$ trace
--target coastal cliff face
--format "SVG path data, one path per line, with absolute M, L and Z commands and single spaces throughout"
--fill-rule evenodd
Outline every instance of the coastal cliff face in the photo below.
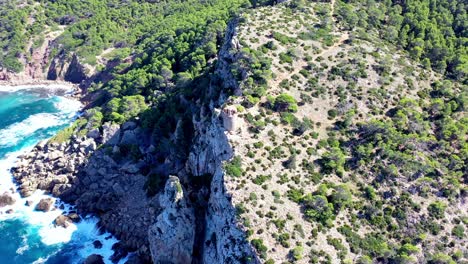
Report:
M 223 164 L 234 156 L 226 134 L 226 130 L 223 126 L 220 109 L 228 98 L 228 93 L 241 94 L 240 83 L 233 75 L 231 69 L 231 63 L 237 61 L 240 54 L 241 46 L 237 38 L 237 21 L 233 20 L 228 26 L 223 47 L 220 52 L 218 66 L 215 73 L 222 82 L 217 88 L 221 90 L 219 97 L 211 102 L 207 111 L 201 113 L 201 122 L 195 123 L 196 137 L 187 164 L 188 172 L 195 177 L 206 175 L 212 175 L 212 180 L 209 189 L 209 198 L 206 205 L 205 226 L 205 234 L 202 263 L 255 263 L 259 262 L 246 238 L 245 233 L 237 224 L 236 210 L 231 201 L 231 196 L 227 191 L 225 186 Z M 215 94 L 212 88 L 209 93 Z M 245 79 L 245 73 L 241 74 Z
M 113 257 L 116 260 L 126 255 L 125 251 L 135 251 L 136 255 L 131 261 L 161 263 L 257 263 L 256 257 L 247 240 L 244 231 L 237 225 L 236 210 L 232 203 L 224 185 L 223 163 L 233 156 L 220 115 L 222 106 L 231 93 L 240 93 L 239 83 L 230 72 L 230 64 L 237 59 L 241 47 L 236 37 L 236 21 L 232 21 L 228 27 L 223 47 L 219 54 L 215 73 L 217 80 L 213 80 L 208 90 L 210 99 L 208 103 L 194 103 L 196 110 L 192 119 L 194 135 L 184 168 L 168 178 L 164 188 L 154 196 L 149 197 L 146 192 L 147 177 L 142 174 L 144 168 L 150 166 L 154 153 L 154 146 L 143 144 L 146 135 L 137 123 L 128 122 L 121 126 L 108 123 L 104 124 L 101 129 L 93 129 L 83 136 L 73 136 L 67 143 L 42 142 L 29 154 L 21 157 L 13 173 L 20 186 L 19 190 L 23 196 L 28 196 L 37 189 L 45 190 L 69 203 L 75 204 L 80 213 L 92 213 L 99 216 L 103 227 L 121 239 L 120 248 Z M 121 145 L 138 145 L 143 157 L 138 160 L 120 160 Z M 74 64 L 79 68 L 76 57 L 73 57 Z M 177 160 L 174 156 L 166 160 Z M 203 181 L 200 185 L 193 183 Z
M 109 148 L 118 151 L 117 145 L 124 141 L 132 140 L 135 142 L 140 132 L 134 123 L 127 123 L 121 128 L 115 125 L 105 124 L 102 132 L 96 130 L 83 137 L 74 137 L 67 143 L 41 143 L 28 155 L 21 157 L 13 174 L 20 186 L 19 190 L 23 196 L 28 196 L 37 189 L 43 189 L 67 202 L 75 204 L 81 214 L 93 213 L 100 217 L 102 227 L 111 232 L 121 239 L 122 249 L 136 251 L 143 261 L 150 261 L 149 256 L 147 230 L 156 217 L 159 206 L 156 197 L 148 198 L 144 190 L 146 177 L 139 173 L 141 163 L 119 163 L 110 154 Z M 114 256 L 116 260 L 125 256 L 123 251 Z M 105 141 L 107 148 L 96 149 Z
M 52 31 L 45 34 L 43 43 L 36 48 L 31 41 L 28 45 L 25 54 L 21 54 L 19 61 L 23 66 L 23 71 L 17 73 L 0 68 L 0 81 L 8 82 L 13 84 L 38 83 L 46 81 L 66 81 L 74 84 L 78 84 L 90 77 L 93 74 L 80 59 L 76 54 L 66 52 L 58 40 L 59 36 L 64 30 L 63 26 L 56 31 Z
M 237 38 L 237 21 L 232 21 L 228 26 L 223 47 L 219 54 L 217 67 L 214 74 L 223 81 L 219 87 L 212 83 L 208 90 L 211 99 L 208 105 L 199 105 L 200 112 L 192 119 L 194 126 L 194 137 L 185 170 L 178 174 L 180 178 L 187 178 L 193 182 L 197 179 L 210 179 L 205 186 L 192 191 L 192 195 L 197 197 L 193 204 L 197 212 L 182 206 L 171 215 L 178 226 L 186 226 L 186 228 L 175 228 L 180 232 L 185 229 L 185 235 L 194 234 L 195 243 L 191 249 L 193 258 L 191 263 L 259 263 L 250 245 L 246 239 L 245 232 L 237 225 L 236 210 L 230 199 L 230 194 L 225 191 L 223 163 L 232 157 L 232 150 L 226 136 L 226 132 L 221 120 L 220 109 L 230 93 L 239 89 L 239 82 L 235 80 L 230 70 L 230 63 L 236 60 L 240 47 Z M 150 247 L 153 254 L 153 260 L 156 264 L 161 259 L 172 259 L 172 263 L 190 263 L 188 262 L 178 262 L 181 250 L 177 249 L 173 256 L 168 256 L 164 250 L 160 250 L 162 242 L 168 245 L 181 243 L 180 234 L 176 235 L 166 231 L 174 228 L 170 221 L 156 221 L 149 233 Z M 167 209 L 157 218 L 160 219 L 168 213 Z M 195 217 L 195 225 L 188 225 L 190 224 Z M 175 181 L 169 178 L 166 188 L 170 181 Z M 183 244 L 178 246 L 187 249 Z M 195 233 L 192 231 L 195 226 Z
M 193 209 L 187 200 L 185 193 L 178 177 L 174 176 L 170 176 L 166 183 L 164 190 L 159 196 L 159 200 L 162 211 L 158 216 L 154 224 L 149 230 L 148 236 L 153 263 L 192 263 L 192 252 L 195 235 L 195 214 Z

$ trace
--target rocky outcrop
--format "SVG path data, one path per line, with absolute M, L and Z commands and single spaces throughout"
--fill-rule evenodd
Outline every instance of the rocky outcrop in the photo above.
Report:
M 39 203 L 36 205 L 35 210 L 45 212 L 47 212 L 53 209 L 54 201 L 53 199 L 49 198 L 43 198 L 45 199 L 41 199 Z
M 65 228 L 67 228 L 73 221 L 68 217 L 64 215 L 60 215 L 54 220 L 54 224 L 55 226 L 59 226 Z
M 55 196 L 60 196 L 67 190 L 71 188 L 76 179 L 76 173 L 79 167 L 83 166 L 89 154 L 96 149 L 96 142 L 86 139 L 73 137 L 69 143 L 55 143 L 47 144 L 43 142 L 37 145 L 35 149 L 30 153 L 20 157 L 16 168 L 13 169 L 14 178 L 19 182 L 19 190 L 22 196 L 27 197 L 31 195 L 35 190 L 40 189 L 45 190 L 51 193 Z
M 213 175 L 209 188 L 209 198 L 205 206 L 204 227 L 204 234 L 201 263 L 259 263 L 259 262 L 246 238 L 245 232 L 237 225 L 236 212 L 224 185 L 224 176 L 223 163 L 233 157 L 233 152 L 226 136 L 221 116 L 221 110 L 215 109 L 222 105 L 230 92 L 239 93 L 240 86 L 230 71 L 230 62 L 235 61 L 239 54 L 240 46 L 236 38 L 236 21 L 232 21 L 228 27 L 225 43 L 220 53 L 216 74 L 223 79 L 223 89 L 218 98 L 213 98 L 209 108 L 201 107 L 200 117 L 193 118 L 195 131 L 195 137 L 187 164 L 187 173 L 196 177 L 201 177 L 205 175 Z
M 218 55 L 218 60 L 216 68 L 216 74 L 217 78 L 215 81 L 220 83 L 222 88 L 226 91 L 231 91 L 234 95 L 238 96 L 242 94 L 242 82 L 239 81 L 248 78 L 248 71 L 240 66 L 237 70 L 239 76 L 234 76 L 232 70 L 233 64 L 240 61 L 241 56 L 243 56 L 241 50 L 242 48 L 237 37 L 237 28 L 238 22 L 236 18 L 228 24 L 226 31 L 224 43 Z M 211 97 L 215 96 L 216 92 L 212 89 L 216 89 L 217 85 L 212 85 L 210 91 Z M 219 99 L 225 100 L 228 93 L 223 93 Z
M 0 81 L 4 81 L 13 84 L 45 83 L 47 81 L 64 81 L 78 84 L 92 76 L 87 74 L 86 65 L 80 62 L 78 57 L 65 51 L 59 41 L 57 40 L 63 29 L 57 31 L 52 31 L 45 34 L 43 44 L 38 47 L 34 47 L 31 40 L 27 45 L 27 52 L 24 54 L 19 54 L 19 61 L 23 66 L 23 71 L 16 73 L 0 67 Z
M 148 235 L 153 263 L 172 263 L 177 264 L 192 263 L 193 246 L 195 235 L 195 222 L 194 211 L 188 203 L 181 184 L 178 178 L 174 176 L 170 176 L 166 183 L 164 190 L 159 196 L 159 200 L 162 211 L 156 220 L 154 225 L 149 230 Z
M 159 202 L 154 198 L 148 198 L 145 189 L 146 177 L 140 173 L 143 161 L 115 160 L 120 154 L 119 150 L 111 151 L 114 144 L 120 144 L 125 133 L 130 130 L 139 140 L 143 137 L 140 130 L 130 124 L 123 129 L 111 124 L 104 124 L 102 132 L 98 130 L 92 137 L 72 137 L 69 142 L 59 144 L 42 142 L 36 146 L 32 152 L 19 158 L 17 165 L 12 171 L 15 178 L 19 184 L 20 193 L 27 197 L 37 189 L 43 189 L 67 202 L 75 205 L 79 213 L 93 213 L 100 216 L 100 225 L 121 240 L 121 254 L 115 256 L 116 260 L 125 255 L 124 251 L 134 251 L 145 260 L 149 260 L 150 254 L 148 246 L 148 230 L 156 218 L 159 208 Z M 56 225 L 67 225 L 68 220 L 57 218 Z M 71 214 L 66 217 L 79 221 L 79 217 L 76 213 L 73 218 Z M 106 144 L 98 150 L 97 145 Z M 145 152 L 150 150 L 141 149 Z
M 21 195 L 28 196 L 38 189 L 43 189 L 75 205 L 79 213 L 93 213 L 99 216 L 101 226 L 121 240 L 112 259 L 116 261 L 125 256 L 127 250 L 134 250 L 141 260 L 156 263 L 255 263 L 259 262 L 246 238 L 244 230 L 237 225 L 236 212 L 224 185 L 223 163 L 233 157 L 233 152 L 226 136 L 221 115 L 221 106 L 231 93 L 240 94 L 241 88 L 230 68 L 231 63 L 237 60 L 240 55 L 240 45 L 236 38 L 235 21 L 229 25 L 224 46 L 220 52 L 214 78 L 208 90 L 208 95 L 212 100 L 207 104 L 203 104 L 199 101 L 193 103 L 194 114 L 192 119 L 194 134 L 188 157 L 164 157 L 164 168 L 171 168 L 171 163 L 178 164 L 173 176 L 168 178 L 163 191 L 153 197 L 147 197 L 146 190 L 147 177 L 140 172 L 150 170 L 157 153 L 156 148 L 150 144 L 145 145 L 145 133 L 136 123 L 130 122 L 120 126 L 107 123 L 99 129 L 90 129 L 84 137 L 72 137 L 69 142 L 60 144 L 55 143 L 39 144 L 31 153 L 20 158 L 18 165 L 13 171 L 14 176 L 20 185 Z M 121 159 L 122 155 L 128 145 L 138 146 L 142 157 L 138 160 Z M 73 78 L 82 74 L 81 69 L 67 70 L 67 75 Z M 69 222 L 65 217 L 56 220 L 56 224 L 65 226 Z M 199 181 L 203 179 L 201 187 L 191 183 Z M 221 80 L 222 86 L 215 85 Z M 177 142 L 177 136 L 172 139 Z M 132 257 L 132 263 L 137 259 Z
M 216 112 L 202 125 L 196 126 L 198 135 L 189 159 L 187 163 L 187 167 L 190 173 L 196 177 L 208 174 L 213 175 L 210 187 L 210 195 L 206 206 L 205 223 L 204 245 L 202 257 L 202 263 L 241 263 L 246 259 L 252 259 L 252 263 L 257 263 L 256 258 L 246 238 L 245 233 L 237 224 L 235 209 L 230 200 L 230 196 L 226 191 L 224 184 L 224 173 L 222 165 L 224 161 L 229 160 L 232 156 L 232 150 L 225 134 L 223 126 Z
M 97 240 L 96 239 L 93 243 L 94 248 L 99 249 L 101 249 L 103 245 L 101 241 Z
M 7 206 L 12 205 L 16 202 L 14 198 L 7 192 L 3 193 L 5 194 L 0 195 L 0 208 L 3 207 Z

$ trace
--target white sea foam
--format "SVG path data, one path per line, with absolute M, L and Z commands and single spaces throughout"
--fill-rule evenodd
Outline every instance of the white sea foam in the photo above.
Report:
M 33 262 L 32 264 L 42 264 L 46 262 L 48 258 L 44 259 L 45 258 L 39 258 L 39 259 Z
M 48 245 L 52 245 L 62 243 L 66 243 L 70 241 L 74 232 L 76 231 L 77 227 L 76 225 L 71 225 L 67 228 L 59 227 L 55 227 L 53 223 L 55 219 L 65 211 L 63 210 L 57 209 L 46 212 L 35 211 L 34 209 L 41 199 L 50 198 L 50 196 L 44 194 L 44 192 L 39 190 L 35 192 L 30 196 L 26 198 L 22 198 L 17 192 L 11 193 L 11 189 L 15 189 L 16 187 L 12 181 L 12 177 L 9 170 L 14 164 L 18 155 L 24 152 L 24 150 L 9 154 L 5 159 L 0 160 L 0 193 L 10 192 L 12 197 L 16 200 L 15 204 L 0 209 L 0 221 L 8 219 L 20 219 L 33 226 L 39 227 L 38 235 L 40 235 L 42 243 Z M 8 214 L 4 213 L 9 209 L 13 209 L 12 213 Z M 31 206 L 26 205 L 27 200 L 32 202 Z
M 35 132 L 39 130 L 64 124 L 67 121 L 61 118 L 56 114 L 44 113 L 40 113 L 31 116 L 21 122 L 13 124 L 9 126 L 4 129 L 0 130 L 0 146 L 6 147 L 9 146 L 13 146 L 26 137 L 31 136 Z
M 105 263 L 111 263 L 110 258 L 113 254 L 112 246 L 119 241 L 109 233 L 100 234 L 96 224 L 98 219 L 94 217 L 88 217 L 78 224 L 78 228 L 77 237 L 84 242 L 83 244 L 83 248 L 80 249 L 78 253 L 82 258 L 86 258 L 88 256 L 92 254 L 98 254 L 103 256 Z M 102 244 L 102 248 L 96 249 L 92 243 L 98 239 Z M 124 263 L 127 258 L 120 260 L 119 263 Z
M 16 250 L 16 252 L 18 255 L 22 255 L 25 251 L 29 249 L 29 245 L 27 244 L 28 240 L 27 242 L 27 237 L 28 236 L 24 235 L 22 237 L 22 246 Z
M 0 131 L 0 147 L 13 146 L 26 137 L 31 136 L 35 132 L 41 129 L 62 125 L 69 122 L 77 113 L 82 106 L 80 102 L 75 100 L 63 97 L 57 97 L 54 106 L 54 107 L 61 112 L 55 114 L 47 113 L 41 113 L 33 115 L 22 121 L 11 125 L 1 130 Z
M 77 113 L 82 107 L 82 105 L 79 101 L 64 97 L 58 97 L 56 102 L 54 103 L 54 107 L 60 111 L 62 115 L 66 115 L 69 118 L 74 117 Z
M 44 89 L 52 91 L 57 91 L 72 92 L 74 88 L 70 85 L 62 84 L 46 84 L 42 85 L 38 84 L 36 85 L 0 85 L 0 92 L 14 92 L 22 90 L 23 90 Z

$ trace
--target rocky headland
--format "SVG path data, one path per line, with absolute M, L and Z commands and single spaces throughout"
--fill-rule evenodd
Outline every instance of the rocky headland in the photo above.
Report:
M 102 125 L 101 129 L 91 129 L 84 135 L 74 135 L 67 141 L 60 143 L 51 141 L 38 144 L 31 152 L 20 157 L 16 166 L 13 170 L 14 177 L 18 183 L 21 195 L 28 196 L 38 189 L 44 190 L 66 202 L 73 204 L 80 214 L 93 214 L 100 217 L 100 225 L 121 240 L 113 257 L 114 261 L 126 256 L 127 252 L 136 252 L 128 263 L 252 263 L 259 262 L 245 236 L 245 232 L 237 224 L 236 211 L 224 184 L 223 162 L 232 158 L 232 150 L 226 136 L 227 131 L 223 125 L 222 105 L 232 91 L 239 93 L 238 83 L 230 71 L 230 63 L 235 60 L 241 47 L 236 38 L 236 20 L 229 25 L 216 68 L 216 75 L 223 80 L 220 93 L 213 88 L 208 89 L 211 99 L 207 105 L 199 101 L 192 103 L 195 110 L 192 118 L 194 134 L 190 147 L 190 152 L 186 160 L 173 156 L 166 157 L 166 169 L 171 175 L 165 181 L 165 187 L 154 196 L 149 196 L 146 191 L 147 177 L 144 172 L 149 170 L 155 155 L 156 147 L 148 143 L 147 136 L 136 120 L 127 122 L 120 126 L 109 122 Z M 125 146 L 138 146 L 141 156 L 137 159 L 121 159 Z M 67 225 L 70 221 L 70 216 L 65 216 L 55 220 L 57 225 Z

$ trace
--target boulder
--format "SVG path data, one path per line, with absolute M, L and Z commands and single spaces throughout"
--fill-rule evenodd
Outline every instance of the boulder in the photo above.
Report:
M 47 140 L 43 140 L 39 142 L 36 146 L 37 149 L 40 150 L 44 150 L 47 144 Z
M 12 205 L 16 202 L 15 200 L 9 193 L 5 192 L 4 194 L 0 195 L 0 207 L 4 207 L 7 206 Z
M 30 207 L 31 206 L 33 205 L 33 201 L 27 200 L 29 201 L 26 201 L 25 205 Z
M 93 243 L 94 247 L 97 249 L 101 249 L 103 245 L 101 241 L 97 240 L 96 239 Z
M 122 144 L 127 144 L 131 145 L 139 143 L 138 142 L 137 132 L 134 130 L 126 130 L 124 133 L 120 142 Z
M 26 188 L 21 188 L 20 191 L 21 196 L 23 197 L 27 197 L 31 196 L 34 192 L 33 190 Z
M 93 254 L 89 256 L 88 256 L 84 262 L 83 264 L 104 264 L 104 261 L 102 256 L 101 255 Z
M 119 125 L 108 122 L 103 124 L 103 134 L 102 139 L 103 143 L 105 143 L 109 145 L 114 145 L 118 143 L 119 139 L 119 133 L 120 129 Z
M 112 251 L 113 249 L 114 253 L 110 258 L 113 263 L 117 263 L 118 262 L 122 259 L 126 257 L 128 255 L 128 251 L 127 250 L 121 242 L 116 242 L 112 247 Z
M 51 210 L 54 204 L 54 200 L 51 198 L 44 198 L 43 200 L 42 198 L 38 204 L 35 209 L 38 211 L 40 211 L 47 212 Z
M 95 142 L 92 138 L 90 138 L 86 140 L 82 142 L 81 142 L 79 146 L 84 154 L 88 155 L 95 150 L 96 150 L 97 146 Z
M 97 139 L 101 136 L 100 135 L 99 129 L 95 128 L 96 129 L 93 129 L 87 133 L 87 137 L 95 139 Z
M 6 214 L 11 214 L 15 211 L 12 209 L 10 209 L 6 211 Z
M 54 161 L 58 159 L 63 156 L 63 152 L 62 154 L 60 151 L 54 151 L 48 154 L 48 160 L 50 161 Z
M 71 213 L 65 216 L 69 217 L 67 218 L 69 219 L 74 223 L 79 223 L 81 220 L 80 216 L 76 213 Z
M 64 215 L 59 215 L 54 221 L 54 225 L 57 226 L 61 227 L 66 228 L 72 223 L 72 220 L 66 216 Z
M 60 196 L 72 186 L 69 184 L 55 184 L 53 188 L 52 189 L 52 194 L 56 197 Z

